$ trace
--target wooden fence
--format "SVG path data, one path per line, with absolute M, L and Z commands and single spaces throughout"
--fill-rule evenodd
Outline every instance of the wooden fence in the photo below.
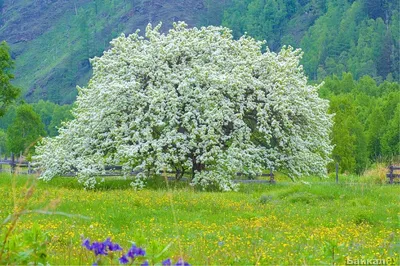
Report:
M 390 167 L 389 165 L 389 173 L 386 174 L 387 178 L 389 178 L 389 183 L 392 184 L 394 183 L 395 178 L 396 178 L 400 179 L 400 174 L 397 174 L 393 172 L 398 171 L 400 170 L 400 166 L 395 166 L 391 165 Z
M 15 173 L 18 168 L 18 174 L 34 174 L 35 172 L 30 162 L 23 161 L 19 160 L 15 160 L 13 153 L 10 159 L 0 159 L 0 172 L 8 172 Z M 274 184 L 276 183 L 274 174 L 271 169 L 269 173 L 264 173 L 255 177 L 251 178 L 243 179 L 234 179 L 233 182 L 240 183 L 267 183 Z M 389 171 L 386 175 L 390 184 L 396 183 L 400 183 L 400 166 L 392 165 L 388 167 Z M 102 174 L 97 175 L 99 176 L 122 176 L 122 166 L 116 166 L 110 165 L 105 167 L 105 172 Z M 131 171 L 128 175 L 135 176 L 143 171 Z M 70 172 L 64 176 L 76 176 L 76 172 Z M 236 173 L 236 177 L 245 176 L 250 177 L 243 173 Z M 338 182 L 338 165 L 336 165 L 336 182 Z M 260 177 L 269 177 L 269 179 L 264 179 L 260 180 L 255 178 Z M 172 171 L 165 172 L 169 175 L 177 173 Z M 171 176 L 167 176 L 169 180 L 175 180 L 175 178 Z M 181 178 L 180 181 L 187 181 L 187 178 Z M 3 168 L 4 165 L 9 165 L 9 168 Z M 159 174 L 163 174 L 160 171 Z M 395 182 L 396 179 L 399 182 Z
M 260 175 L 256 176 L 257 177 L 269 177 L 269 180 L 247 179 L 234 179 L 233 182 L 240 183 L 267 183 L 274 184 L 276 183 L 274 174 L 273 173 L 271 169 L 269 173 L 264 173 Z M 105 166 L 105 173 L 98 175 L 99 176 L 121 176 L 123 175 L 122 170 L 122 166 Z M 170 175 L 174 175 L 177 173 L 174 171 L 166 171 L 167 176 L 169 180 L 176 180 L 175 177 L 174 177 Z M 140 171 L 131 171 L 128 175 L 134 176 L 144 171 L 142 170 L 138 170 Z M 236 176 L 240 177 L 241 176 L 249 176 L 243 173 L 236 173 Z M 77 174 L 74 172 L 70 172 L 72 173 L 67 174 L 67 176 L 74 176 Z M 178 180 L 181 181 L 186 181 L 189 179 L 185 178 L 182 178 Z M 164 174 L 160 170 L 159 174 Z
M 15 173 L 18 168 L 18 174 L 34 174 L 35 172 L 32 167 L 30 162 L 23 161 L 19 160 L 15 160 L 13 153 L 10 159 L 6 159 L 0 160 L 0 172 L 8 172 Z M 269 173 L 264 173 L 255 177 L 251 178 L 243 179 L 234 179 L 233 182 L 240 183 L 267 183 L 274 184 L 276 183 L 274 174 L 271 169 Z M 392 165 L 388 167 L 389 171 L 386 175 L 389 180 L 387 181 L 391 184 L 395 183 L 395 180 L 399 180 L 396 183 L 400 183 L 400 167 Z M 122 166 L 116 166 L 110 165 L 105 167 L 105 172 L 102 174 L 97 175 L 99 176 L 122 176 Z M 131 171 L 128 175 L 135 176 L 143 171 Z M 70 172 L 64 176 L 76 176 L 76 172 Z M 338 166 L 336 163 L 336 182 L 338 182 Z M 243 173 L 236 173 L 236 177 L 245 176 L 250 177 Z M 260 177 L 269 177 L 269 180 L 265 179 L 260 180 L 255 178 Z M 8 165 L 11 167 L 8 169 L 3 169 L 3 165 Z M 172 171 L 165 172 L 169 175 L 177 173 Z M 175 180 L 175 178 L 171 176 L 167 176 L 169 180 Z M 186 181 L 189 179 L 181 178 L 180 181 Z M 395 173 L 397 170 L 399 173 Z M 163 174 L 160 171 L 159 174 Z
M 12 160 L 7 160 L 3 159 L 5 160 L 0 160 L 0 172 L 6 172 L 15 173 L 18 168 L 18 174 L 34 174 L 35 172 L 30 162 L 20 162 Z M 2 166 L 9 166 L 9 168 L 6 168 Z
M 8 160 L 6 159 L 0 160 L 0 171 L 7 172 L 15 173 L 18 168 L 18 174 L 34 174 L 35 172 L 32 167 L 30 162 L 22 161 L 16 161 L 13 156 Z M 266 183 L 275 184 L 276 182 L 272 170 L 268 173 L 264 173 L 258 176 L 265 177 L 269 177 L 269 180 L 247 179 L 236 179 L 232 182 L 241 183 Z M 100 176 L 123 176 L 122 170 L 122 166 L 114 166 L 110 165 L 105 167 L 105 173 L 97 175 Z M 129 175 L 134 176 L 142 172 L 143 171 L 131 171 Z M 76 172 L 70 172 L 64 176 L 76 176 Z M 243 173 L 238 173 L 235 175 L 239 177 L 242 176 L 248 176 Z M 174 171 L 167 171 L 166 173 L 169 175 L 177 173 Z M 3 169 L 3 165 L 9 165 L 11 169 Z M 168 180 L 174 180 L 174 177 L 168 176 Z M 188 179 L 183 178 L 179 181 L 185 181 Z M 162 175 L 162 172 L 158 173 Z

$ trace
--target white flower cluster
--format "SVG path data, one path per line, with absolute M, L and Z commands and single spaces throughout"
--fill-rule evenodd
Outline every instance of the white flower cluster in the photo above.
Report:
M 318 97 L 318 87 L 307 85 L 307 80 L 299 63 L 301 52 L 285 46 L 278 54 L 268 51 L 261 53 L 263 43 L 246 36 L 234 41 L 230 30 L 222 27 L 187 28 L 186 24 L 179 22 L 166 34 L 159 33 L 160 25 L 154 28 L 148 25 L 145 37 L 139 36 L 137 32 L 127 37 L 123 35 L 111 42 L 112 48 L 101 57 L 92 59 L 93 76 L 86 88 L 79 88 L 73 120 L 65 124 L 57 137 L 44 139 L 37 149 L 36 163 L 42 170 L 42 179 L 48 180 L 55 176 L 74 170 L 79 172 L 78 178 L 90 187 L 95 184 L 94 176 L 103 172 L 105 165 L 122 165 L 126 174 L 133 170 L 146 170 L 137 176 L 133 184 L 137 188 L 143 187 L 147 173 L 171 170 L 191 174 L 193 185 L 216 186 L 225 191 L 236 188 L 231 180 L 237 171 L 254 175 L 265 169 L 282 169 L 294 176 L 305 174 L 324 174 L 332 148 L 329 142 L 329 134 L 332 124 L 331 116 L 327 114 L 328 102 Z

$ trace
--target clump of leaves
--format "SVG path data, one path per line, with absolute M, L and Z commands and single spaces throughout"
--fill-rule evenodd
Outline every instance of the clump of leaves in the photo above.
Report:
M 272 200 L 272 196 L 268 195 L 262 195 L 259 200 L 259 201 L 261 204 L 265 204 L 271 201 Z
M 34 224 L 30 230 L 19 233 L 14 233 L 7 238 L 5 238 L 8 230 L 3 230 L 0 236 L 3 241 L 0 245 L 2 252 L 0 262 L 0 264 L 18 264 L 16 265 L 25 264 L 32 264 L 37 265 L 38 263 L 45 264 L 47 257 L 47 244 L 50 239 L 47 233 L 41 230 L 37 224 Z

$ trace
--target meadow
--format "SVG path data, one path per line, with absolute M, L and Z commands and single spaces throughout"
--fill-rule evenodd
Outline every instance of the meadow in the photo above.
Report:
M 94 254 L 82 247 L 83 239 L 88 238 L 92 241 L 103 241 L 108 237 L 125 248 L 129 248 L 132 242 L 145 249 L 150 264 L 159 264 L 165 257 L 177 261 L 180 257 L 194 265 L 310 265 L 345 264 L 348 259 L 391 259 L 391 263 L 400 263 L 400 185 L 378 184 L 374 182 L 343 182 L 335 185 L 332 179 L 322 180 L 316 178 L 304 179 L 308 182 L 278 182 L 274 185 L 264 184 L 243 184 L 239 192 L 206 192 L 197 190 L 183 183 L 170 183 L 168 187 L 160 180 L 153 181 L 146 190 L 134 191 L 129 185 L 129 180 L 107 180 L 94 190 L 85 191 L 73 178 L 57 178 L 47 184 L 32 177 L 14 176 L 3 173 L 0 177 L 0 223 L 11 214 L 26 210 L 20 217 L 3 251 L 3 261 L 13 264 L 42 261 L 52 265 L 67 264 L 90 265 L 96 260 Z M 3 242 L 11 223 L 5 223 L 1 227 L 0 241 Z M 105 264 L 117 264 L 117 260 L 104 260 Z

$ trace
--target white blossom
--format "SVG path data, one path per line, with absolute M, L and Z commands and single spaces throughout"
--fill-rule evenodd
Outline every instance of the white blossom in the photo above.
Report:
M 285 46 L 278 54 L 268 51 L 262 53 L 262 43 L 246 36 L 234 41 L 230 29 L 218 27 L 187 28 L 186 24 L 179 22 L 166 34 L 160 34 L 160 24 L 153 29 L 150 24 L 146 29 L 146 37 L 139 36 L 138 32 L 127 36 L 122 35 L 111 42 L 112 48 L 99 57 L 92 59 L 93 75 L 86 88 L 78 88 L 79 93 L 73 113 L 75 118 L 59 129 L 59 136 L 45 139 L 37 149 L 36 163 L 42 170 L 41 178 L 47 180 L 73 170 L 77 170 L 79 179 L 91 188 L 95 183 L 94 176 L 103 172 L 105 165 L 122 165 L 126 175 L 133 170 L 145 169 L 155 172 L 167 170 L 177 170 L 192 174 L 192 185 L 214 185 L 223 190 L 235 189 L 232 179 L 236 173 L 259 174 L 264 169 L 282 170 L 293 176 L 325 173 L 332 147 L 329 142 L 329 135 L 332 125 L 331 116 L 327 114 L 328 102 L 318 97 L 318 86 L 310 86 L 299 63 L 301 52 Z M 131 184 L 138 188 L 144 187 L 146 176 L 143 171 Z

